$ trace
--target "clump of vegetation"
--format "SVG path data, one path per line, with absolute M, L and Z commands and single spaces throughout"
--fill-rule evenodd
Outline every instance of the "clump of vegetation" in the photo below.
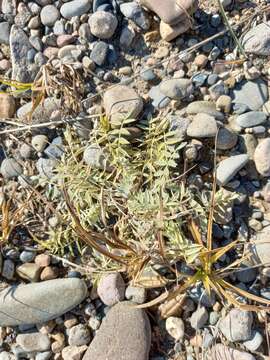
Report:
M 220 219 L 226 212 L 226 204 L 231 205 L 232 197 L 224 196 L 222 190 L 216 191 L 215 175 L 213 176 L 212 196 L 209 196 L 209 190 L 200 192 L 194 191 L 186 183 L 182 154 L 183 144 L 178 141 L 176 132 L 170 130 L 170 125 L 167 119 L 157 118 L 134 125 L 132 119 L 127 119 L 112 128 L 108 118 L 102 117 L 94 127 L 91 136 L 91 147 L 95 149 L 92 167 L 85 164 L 83 157 L 84 149 L 69 127 L 66 131 L 65 136 L 68 150 L 58 167 L 52 187 L 62 194 L 61 226 L 51 231 L 50 238 L 40 243 L 53 252 L 77 248 L 82 252 L 86 245 L 89 250 L 88 265 L 97 273 L 109 271 L 121 271 L 126 273 L 132 284 L 149 288 L 159 288 L 166 287 L 166 292 L 142 307 L 152 306 L 164 302 L 159 311 L 163 317 L 170 316 L 178 310 L 188 289 L 201 282 L 209 295 L 213 291 L 224 301 L 244 309 L 253 310 L 267 309 L 269 301 L 253 295 L 234 286 L 226 280 L 231 270 L 237 268 L 250 254 L 238 254 L 238 242 L 234 241 L 222 248 L 214 248 L 212 237 L 213 222 L 216 217 Z M 227 252 L 234 252 L 232 263 L 225 266 L 220 260 Z M 246 302 L 240 302 L 238 296 L 245 298 Z M 248 305 L 249 300 L 258 304 Z M 214 156 L 214 150 L 208 149 Z M 183 264 L 187 271 L 182 270 Z

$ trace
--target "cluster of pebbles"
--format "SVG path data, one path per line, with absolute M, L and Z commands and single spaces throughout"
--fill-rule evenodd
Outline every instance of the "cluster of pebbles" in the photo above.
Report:
M 185 50 L 225 29 L 217 7 L 210 1 L 176 0 L 147 0 L 135 1 L 113 0 L 32 1 L 0 0 L 0 76 L 27 83 L 34 81 L 41 67 L 47 63 L 57 70 L 64 64 L 70 65 L 84 77 L 84 98 L 92 100 L 85 101 L 82 113 L 86 115 L 82 128 L 78 129 L 78 136 L 85 149 L 83 160 L 88 165 L 97 166 L 100 154 L 89 146 L 89 130 L 92 124 L 87 115 L 99 114 L 103 109 L 113 122 L 121 115 L 139 119 L 166 114 L 180 141 L 186 144 L 181 151 L 190 167 L 197 165 L 187 179 L 187 183 L 201 192 L 207 185 L 202 177 L 213 170 L 213 164 L 206 155 L 208 144 L 217 138 L 217 184 L 224 192 L 233 196 L 233 202 L 226 212 L 226 216 L 214 224 L 214 238 L 221 247 L 235 238 L 247 243 L 251 238 L 255 258 L 243 264 L 243 270 L 231 276 L 235 285 L 270 300 L 270 159 L 269 84 L 270 26 L 258 15 L 253 18 L 240 40 L 248 58 L 237 57 L 229 32 L 206 43 L 191 53 Z M 226 309 L 216 297 L 209 298 L 199 284 L 192 290 L 184 306 L 181 317 L 173 317 L 151 324 L 145 312 L 130 305 L 144 303 L 147 299 L 146 290 L 127 285 L 120 274 L 108 274 L 100 280 L 97 291 L 78 269 L 74 269 L 57 257 L 40 251 L 26 239 L 25 244 L 16 247 L 16 240 L 3 247 L 0 258 L 0 360 L 30 359 L 89 360 L 138 360 L 195 359 L 199 351 L 211 353 L 209 359 L 252 360 L 268 357 L 264 314 L 254 314 L 238 309 Z M 39 179 L 52 177 L 54 168 L 66 150 L 61 128 L 38 128 L 26 134 L 1 135 L 0 152 L 0 168 L 4 192 L 15 187 L 19 190 Z M 11 126 L 5 121 L 16 118 L 22 123 L 31 109 L 31 102 L 26 97 L 3 93 L 8 85 L 1 84 L 0 107 L 1 131 Z M 267 2 L 258 0 L 253 2 L 221 0 L 232 25 L 254 13 L 254 7 L 265 6 Z M 49 96 L 33 113 L 32 122 L 38 124 L 54 120 L 59 109 L 59 100 Z M 49 226 L 57 227 L 57 218 L 49 218 Z M 158 351 L 160 347 L 168 349 L 167 354 Z M 102 91 L 102 99 L 92 96 Z M 268 264 L 261 268 L 250 265 Z

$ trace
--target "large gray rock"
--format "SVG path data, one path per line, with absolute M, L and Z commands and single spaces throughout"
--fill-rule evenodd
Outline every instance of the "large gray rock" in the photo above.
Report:
M 245 341 L 251 339 L 252 335 L 252 329 L 253 317 L 251 312 L 240 310 L 242 309 L 232 309 L 227 315 L 226 317 L 221 320 L 219 324 L 219 328 L 223 334 L 226 338 L 228 340 L 232 342 L 241 341 Z
M 266 23 L 262 23 L 254 27 L 247 32 L 243 38 L 242 43 L 246 52 L 251 53 L 258 55 L 262 55 L 269 56 L 270 54 L 270 22 Z
M 136 309 L 132 303 L 126 302 L 119 303 L 112 307 L 103 321 L 99 330 L 90 345 L 83 359 L 84 360 L 103 360 L 107 359 L 114 360 L 148 360 L 151 340 L 151 330 L 148 318 L 144 311 L 140 309 Z
M 246 154 L 240 154 L 242 155 L 238 155 L 232 156 L 224 160 L 223 160 L 218 164 L 217 169 L 216 176 L 217 174 L 217 182 L 218 184 L 223 186 L 227 184 L 237 173 L 240 170 L 246 165 L 250 157 Z
M 6 326 L 29 325 L 43 323 L 56 318 L 71 310 L 85 299 L 87 295 L 87 288 L 83 280 L 75 278 L 70 278 L 68 279 L 59 279 L 47 281 L 39 283 L 16 286 L 12 286 L 5 289 L 0 293 L 0 326 Z
M 187 130 L 187 135 L 194 138 L 208 138 L 215 137 L 218 129 L 217 124 L 215 118 L 210 115 L 203 113 L 196 115 L 191 123 L 188 127 Z
M 255 111 L 260 109 L 268 99 L 268 89 L 267 84 L 260 78 L 253 81 L 243 81 L 240 83 L 238 83 L 232 92 L 233 103 L 242 104 L 246 105 L 250 109 Z
M 266 121 L 267 117 L 265 113 L 264 112 L 256 111 L 250 111 L 252 112 L 247 112 L 238 116 L 236 120 L 236 122 L 240 127 L 245 128 L 249 128 L 262 124 Z
M 224 119 L 224 115 L 220 112 L 216 110 L 216 105 L 214 102 L 204 101 L 194 101 L 187 106 L 186 110 L 187 114 L 194 115 L 200 113 L 204 113 L 212 116 L 217 120 L 222 120 Z
M 33 81 L 38 71 L 38 67 L 34 64 L 29 61 L 28 52 L 34 49 L 31 45 L 27 36 L 23 30 L 17 25 L 12 25 L 10 33 L 10 46 L 12 66 L 12 79 L 17 81 L 22 82 L 28 83 Z
M 118 21 L 115 15 L 111 14 L 110 12 L 104 11 L 96 11 L 89 19 L 89 24 L 91 33 L 95 36 L 101 39 L 109 39 L 113 36 L 118 24 Z
M 171 79 L 162 81 L 160 85 L 160 91 L 166 96 L 172 99 L 179 100 L 184 98 L 187 97 L 192 94 L 194 87 L 193 89 L 192 81 L 189 79 L 185 79 L 179 78 L 181 79 Z

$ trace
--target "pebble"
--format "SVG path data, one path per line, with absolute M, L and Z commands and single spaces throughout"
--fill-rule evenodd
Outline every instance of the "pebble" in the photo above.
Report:
M 108 166 L 107 162 L 108 162 L 103 150 L 97 145 L 90 145 L 84 150 L 83 157 L 84 162 L 89 166 L 93 167 L 94 168 L 102 169 L 103 170 L 107 168 Z
M 38 353 L 35 358 L 35 360 L 50 360 L 52 356 L 52 352 L 50 351 L 46 351 L 44 352 Z
M 62 352 L 61 356 L 62 355 L 63 360 L 81 360 L 83 355 L 87 349 L 87 346 L 85 345 L 81 346 L 68 346 L 64 348 L 63 348 Z
M 122 277 L 120 273 L 111 273 L 113 274 L 104 275 L 100 280 L 98 284 L 97 291 L 98 294 L 103 303 L 109 306 L 111 306 L 119 302 L 120 301 L 124 300 L 125 294 L 125 284 Z
M 266 264 L 270 263 L 270 231 L 269 227 L 266 227 L 261 230 L 263 231 L 258 232 L 253 240 L 252 244 L 250 247 L 253 255 L 253 259 L 256 264 Z
M 222 95 L 217 99 L 216 106 L 217 110 L 219 111 L 223 111 L 225 113 L 229 113 L 231 109 L 232 101 L 231 97 L 227 95 Z
M 88 12 L 91 6 L 91 1 L 89 0 L 75 0 L 67 2 L 66 2 L 61 6 L 60 11 L 61 14 L 64 18 L 69 19 L 70 19 L 76 16 L 80 16 Z
M 236 122 L 240 127 L 245 128 L 250 128 L 264 123 L 267 119 L 267 117 L 265 113 L 264 112 L 254 111 L 250 111 L 252 112 L 247 112 L 238 116 L 236 120 Z
M 16 110 L 16 106 L 14 97 L 13 96 L 8 94 L 0 93 L 0 118 L 12 118 L 14 115 Z
M 57 164 L 57 161 L 54 159 L 39 158 L 39 159 L 36 164 L 36 166 L 40 176 L 49 178 L 49 179 L 53 177 L 54 175 L 54 170 Z
M 19 176 L 20 175 L 23 173 L 23 170 L 21 166 L 15 159 L 11 158 L 7 158 L 3 160 L 1 164 L 0 171 L 3 177 L 7 179 L 8 179 Z
M 216 121 L 214 117 L 210 115 L 202 113 L 200 115 L 200 113 L 196 115 L 195 116 L 190 124 L 187 129 L 187 134 L 189 137 L 196 138 L 208 138 L 215 137 L 218 129 Z
M 159 84 L 158 86 L 153 86 L 149 92 L 149 96 L 152 100 L 152 104 L 155 108 L 160 109 L 161 109 L 167 106 L 170 102 L 171 101 L 169 97 L 165 96 L 160 90 Z
M 37 266 L 42 267 L 46 267 L 50 265 L 51 259 L 50 255 L 44 254 L 40 254 L 35 257 L 35 262 Z
M 204 68 L 207 64 L 208 60 L 207 56 L 203 54 L 200 54 L 196 56 L 194 60 L 194 64 L 196 65 L 200 68 Z
M 93 330 L 95 331 L 98 330 L 101 324 L 101 322 L 99 318 L 95 316 L 94 316 L 90 317 L 90 318 L 88 322 L 89 327 Z
M 256 167 L 257 171 L 264 177 L 266 177 L 270 176 L 270 138 L 266 138 L 268 139 L 263 139 L 258 145 L 255 150 L 254 155 L 254 160 Z
M 37 332 L 38 333 L 24 334 L 19 334 L 16 338 L 16 342 L 22 349 L 24 351 L 28 353 L 33 353 L 46 351 L 50 350 L 50 349 L 51 344 L 48 335 Z
M 193 87 L 192 83 L 190 79 L 170 79 L 168 80 L 164 80 L 159 86 L 160 91 L 166 96 L 172 99 L 178 100 L 182 99 L 191 95 L 193 91 Z
M 268 23 L 262 23 L 252 28 L 243 36 L 242 43 L 246 52 L 251 53 L 256 55 L 260 55 L 269 56 L 270 54 L 270 27 L 269 29 L 270 22 L 266 22 Z
M 170 124 L 170 130 L 174 131 L 175 133 L 174 137 L 180 142 L 186 139 L 187 135 L 187 129 L 190 124 L 191 120 L 185 117 L 181 117 L 175 114 L 176 115 L 168 115 L 168 119 Z
M 207 358 L 209 360 L 217 360 L 221 359 L 232 360 L 256 360 L 254 356 L 246 352 L 240 351 L 229 347 L 222 344 L 217 344 L 212 347 L 211 352 Z
M 137 309 L 128 302 L 123 302 L 117 304 L 110 309 L 103 321 L 100 328 L 96 334 L 82 360 L 103 360 L 109 356 L 110 360 L 117 360 L 121 359 L 130 360 L 148 360 L 151 341 L 151 327 L 146 313 L 141 309 Z
M 128 49 L 131 46 L 136 35 L 135 31 L 134 30 L 131 26 L 124 26 L 122 29 L 119 41 L 120 42 L 120 46 L 124 49 Z
M 90 331 L 87 327 L 86 325 L 80 324 L 79 325 L 73 326 L 69 331 L 68 342 L 70 346 L 78 346 L 87 345 L 89 344 L 91 340 L 91 336 Z
M 41 281 L 45 281 L 55 279 L 58 277 L 58 268 L 54 267 L 52 267 L 48 266 L 43 269 L 40 274 L 40 279 Z
M 237 84 L 233 90 L 231 95 L 233 100 L 233 103 L 240 104 L 247 106 L 251 110 L 256 111 L 260 109 L 268 99 L 268 88 L 266 83 L 261 79 L 257 79 L 253 81 L 243 81 Z
M 117 27 L 118 23 L 117 19 L 112 13 L 104 11 L 98 11 L 96 12 L 90 16 L 89 21 L 90 30 L 92 34 L 98 38 L 103 39 L 110 39 L 114 34 Z
M 24 263 L 30 262 L 34 260 L 36 255 L 36 253 L 32 251 L 28 251 L 24 250 L 26 251 L 22 251 L 20 255 L 20 260 Z
M 48 137 L 45 135 L 37 135 L 32 138 L 31 144 L 36 151 L 39 152 L 43 152 L 43 151 L 48 144 Z
M 12 260 L 8 259 L 6 260 L 4 260 L 3 265 L 2 271 L 2 275 L 5 279 L 10 280 L 12 280 L 14 276 L 15 270 L 15 266 Z M 1 324 L 0 326 L 2 326 Z
M 248 155 L 246 154 L 240 154 L 242 155 L 238 155 L 232 156 L 224 160 L 220 161 L 217 167 L 217 181 L 219 185 L 223 186 L 227 184 L 247 163 L 249 159 Z
M 223 150 L 227 150 L 231 149 L 236 146 L 238 139 L 238 138 L 237 134 L 226 128 L 220 128 L 218 132 L 217 141 L 217 149 Z
M 40 18 L 41 22 L 44 26 L 53 27 L 56 21 L 59 19 L 60 15 L 60 14 L 57 8 L 53 5 L 48 5 L 44 7 L 43 7 L 40 13 Z
M 41 270 L 39 266 L 38 266 L 34 263 L 25 263 L 17 267 L 16 272 L 22 279 L 33 282 L 37 282 L 39 279 L 40 274 Z
M 239 270 L 243 267 L 243 271 L 239 271 L 237 271 L 236 276 L 238 280 L 239 281 L 243 283 L 249 283 L 255 280 L 257 276 L 257 269 L 252 267 L 252 265 L 250 262 L 246 261 L 240 265 L 240 266 Z
M 218 321 L 220 317 L 220 314 L 218 312 L 214 311 L 212 311 L 209 315 L 209 324 L 213 326 L 216 325 L 216 324 Z
M 60 316 L 74 308 L 84 300 L 87 295 L 87 288 L 83 280 L 73 278 L 68 279 L 59 279 L 38 283 L 34 283 L 23 285 L 9 287 L 1 291 L 0 296 L 0 304 L 1 308 L 0 317 L 0 326 L 32 325 L 47 322 Z
M 59 137 L 54 138 L 47 148 L 44 151 L 44 152 L 49 158 L 56 159 L 61 159 L 64 153 L 64 149 L 62 137 L 61 136 L 57 136 Z
M 143 80 L 148 81 L 152 81 L 156 79 L 156 76 L 152 69 L 143 68 L 140 74 L 140 76 L 141 76 Z
M 182 22 L 180 22 L 174 25 L 170 25 L 162 21 L 160 23 L 160 35 L 162 39 L 168 42 L 172 41 L 173 40 L 180 35 L 186 32 L 190 27 L 190 23 L 189 19 L 186 19 Z
M 228 313 L 225 318 L 221 319 L 219 323 L 219 328 L 228 341 L 234 342 L 250 340 L 252 336 L 252 329 L 251 331 L 253 321 L 253 317 L 251 312 L 250 312 L 234 308 Z
M 127 86 L 123 85 L 116 85 L 116 86 L 106 91 L 103 98 L 104 106 L 106 113 L 110 118 L 112 123 L 117 122 L 119 123 L 121 120 L 129 118 L 136 119 L 141 112 L 143 108 L 143 102 L 141 97 L 137 94 L 135 90 Z
M 125 293 L 125 297 L 126 299 L 138 304 L 143 304 L 146 300 L 147 293 L 145 288 L 141 287 L 138 287 L 129 285 L 126 289 Z
M 222 120 L 224 119 L 224 115 L 220 112 L 216 110 L 216 105 L 214 102 L 202 101 L 194 101 L 188 105 L 186 109 L 186 113 L 190 115 L 194 115 L 200 113 L 204 113 L 214 117 L 217 120 Z
M 123 15 L 127 18 L 132 20 L 138 26 L 142 29 L 144 30 L 148 30 L 150 26 L 150 23 L 148 18 L 146 14 L 142 8 L 137 2 L 133 1 L 129 2 L 128 2 L 120 4 L 120 9 Z
M 103 65 L 106 61 L 109 50 L 109 48 L 108 44 L 102 41 L 98 42 L 96 42 L 94 46 L 90 55 L 90 59 L 97 65 L 99 66 Z
M 255 331 L 254 333 L 253 331 L 252 338 L 249 340 L 244 342 L 243 344 L 246 348 L 248 350 L 252 352 L 257 351 L 261 344 L 262 344 L 263 340 L 263 338 L 261 334 L 257 331 Z
M 10 28 L 10 24 L 7 22 L 1 22 L 0 25 L 0 44 L 4 44 L 8 45 L 9 44 Z
M 200 329 L 201 328 L 207 323 L 208 319 L 208 313 L 205 307 L 201 306 L 199 306 L 195 312 L 194 311 L 190 319 L 190 323 L 192 328 L 196 330 Z
M 181 318 L 175 317 L 170 317 L 166 319 L 166 322 L 165 326 L 167 331 L 176 341 L 180 341 L 183 340 L 185 333 L 185 327 L 184 322 Z
M 0 354 L 0 360 L 16 360 L 15 355 L 12 354 L 5 351 L 2 351 Z
M 12 67 L 12 79 L 21 82 L 28 83 L 33 81 L 37 73 L 38 69 L 35 64 L 28 60 L 28 52 L 33 49 L 25 32 L 17 25 L 12 25 L 10 33 L 10 47 Z

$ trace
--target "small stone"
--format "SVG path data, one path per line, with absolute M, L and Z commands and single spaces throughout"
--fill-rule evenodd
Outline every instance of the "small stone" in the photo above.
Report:
M 192 315 L 190 319 L 190 323 L 193 329 L 197 330 L 201 328 L 207 323 L 208 319 L 208 313 L 205 307 L 203 307 L 199 306 L 195 312 Z
M 146 314 L 143 310 L 135 308 L 132 303 L 125 302 L 117 304 L 110 309 L 102 323 L 100 328 L 96 334 L 82 360 L 105 360 L 109 355 L 110 360 L 118 360 L 122 359 L 129 360 L 148 360 L 151 341 L 151 330 L 149 321 Z
M 39 266 L 38 266 L 34 263 L 25 263 L 17 267 L 16 272 L 22 279 L 27 280 L 33 282 L 37 282 L 39 279 L 40 274 L 41 270 Z
M 3 264 L 2 275 L 4 278 L 8 280 L 12 280 L 14 276 L 15 268 L 15 266 L 12 260 L 8 259 L 6 260 L 5 260 Z M 2 326 L 1 324 L 0 326 Z
M 267 117 L 265 113 L 264 112 L 254 111 L 250 111 L 252 112 L 247 112 L 238 116 L 236 120 L 236 123 L 243 128 L 250 128 L 264 123 L 267 119 Z
M 6 59 L 2 59 L 1 61 L 0 59 L 0 71 L 5 72 L 10 69 L 11 69 L 12 66 L 10 61 Z
M 186 139 L 187 135 L 187 129 L 191 122 L 191 120 L 185 117 L 181 117 L 177 115 L 168 115 L 168 119 L 170 124 L 170 130 L 174 131 L 175 133 L 175 138 L 180 142 Z
M 100 319 L 96 316 L 95 317 L 94 316 L 90 317 L 90 318 L 88 322 L 89 327 L 93 330 L 95 331 L 99 329 L 101 324 L 101 323 Z
M 187 114 L 194 115 L 194 114 L 203 113 L 207 114 L 214 117 L 214 118 L 218 120 L 222 120 L 224 119 L 224 115 L 220 112 L 216 110 L 216 105 L 214 102 L 202 101 L 194 101 L 187 106 L 186 110 Z
M 185 332 L 185 328 L 184 323 L 182 319 L 177 317 L 170 317 L 166 319 L 166 329 L 171 336 L 177 341 L 179 341 L 183 340 Z
M 108 160 L 105 155 L 103 150 L 97 145 L 90 145 L 84 150 L 83 157 L 84 162 L 89 166 L 103 170 L 108 168 Z
M 59 137 L 54 138 L 47 148 L 44 151 L 44 152 L 49 158 L 56 159 L 61 159 L 64 153 L 64 149 L 62 137 L 61 136 L 57 136 Z
M 52 356 L 52 355 L 51 351 L 44 351 L 46 352 L 37 353 L 36 358 L 35 356 L 35 360 L 50 360 Z
M 8 179 L 19 176 L 20 175 L 23 173 L 23 170 L 21 166 L 15 159 L 11 158 L 7 158 L 3 160 L 1 164 L 0 171 L 3 177 L 7 179 Z
M 190 125 L 188 126 L 187 130 L 187 134 L 189 137 L 198 138 L 208 138 L 215 137 L 218 129 L 217 128 L 217 124 L 215 118 L 207 114 L 201 113 L 203 114 L 196 114 L 194 118 Z
M 20 260 L 24 263 L 30 262 L 34 260 L 35 259 L 36 253 L 32 251 L 23 251 L 20 255 Z
M 43 7 L 40 13 L 40 15 L 41 23 L 45 26 L 51 27 L 54 26 L 55 22 L 59 19 L 60 15 L 60 14 L 57 8 L 53 5 L 48 5 L 44 7 Z
M 16 342 L 22 349 L 24 351 L 28 353 L 32 353 L 46 351 L 50 350 L 50 340 L 48 336 L 44 334 L 38 333 L 33 333 L 29 334 L 19 334 L 16 338 Z
M 160 59 L 166 58 L 169 54 L 169 48 L 166 46 L 161 46 L 160 48 L 159 46 L 154 55 L 155 58 Z
M 117 18 L 111 13 L 109 12 L 102 11 L 98 11 L 96 12 L 90 16 L 89 21 L 90 30 L 92 34 L 98 38 L 103 39 L 109 39 L 113 36 L 118 24 Z
M 31 143 L 34 149 L 38 152 L 43 152 L 43 151 L 48 144 L 48 139 L 46 135 L 37 135 L 33 137 Z
M 187 18 L 180 22 L 174 25 L 169 25 L 162 21 L 160 23 L 160 35 L 162 39 L 168 42 L 172 41 L 180 35 L 186 32 L 190 27 L 190 20 Z
M 8 94 L 0 93 L 0 118 L 4 119 L 13 118 L 14 115 L 16 110 L 16 106 L 15 101 L 13 96 Z
M 126 289 L 125 295 L 126 299 L 138 304 L 143 304 L 146 300 L 146 289 L 142 287 L 137 287 L 129 285 Z
M 50 265 L 51 259 L 50 255 L 44 254 L 40 254 L 35 257 L 35 264 L 39 267 L 46 267 Z
M 251 339 L 243 343 L 246 348 L 250 351 L 253 352 L 257 351 L 261 344 L 262 344 L 263 340 L 263 338 L 261 334 L 257 331 L 256 330 L 253 334 Z
M 220 314 L 218 312 L 214 311 L 212 311 L 209 315 L 209 324 L 213 326 L 216 325 L 216 324 L 218 321 L 220 317 Z
M 120 9 L 122 13 L 126 18 L 130 19 L 143 30 L 148 30 L 150 26 L 150 23 L 148 19 L 146 14 L 142 8 L 137 2 L 133 1 L 129 2 L 120 4 Z
M 252 332 L 251 329 L 253 321 L 253 317 L 251 312 L 246 311 L 238 309 L 232 309 L 225 318 L 221 319 L 219 323 L 219 328 L 228 341 L 234 342 L 250 340 L 252 336 Z
M 109 306 L 111 306 L 123 300 L 125 296 L 125 284 L 122 277 L 120 273 L 111 273 L 113 274 L 104 275 L 99 282 L 97 289 L 97 292 L 103 303 Z
M 246 165 L 249 159 L 248 155 L 246 154 L 240 154 L 242 155 L 238 155 L 232 156 L 226 159 L 219 162 L 217 169 L 217 181 L 219 185 L 223 186 L 227 184 L 237 173 L 240 170 Z
M 207 64 L 208 60 L 207 56 L 203 54 L 200 54 L 196 56 L 194 60 L 194 64 L 200 68 L 204 68 Z
M 108 44 L 102 41 L 98 42 L 96 42 L 94 46 L 90 55 L 90 59 L 97 65 L 99 66 L 103 65 L 106 61 L 109 50 L 109 48 Z
M 178 100 L 182 99 L 191 95 L 193 91 L 193 87 L 192 83 L 190 79 L 172 79 L 168 80 L 164 80 L 159 86 L 160 86 L 160 91 L 166 96 L 172 99 Z
M 7 22 L 1 22 L 0 25 L 0 44 L 4 44 L 8 45 L 9 44 L 10 28 L 10 24 Z
M 41 271 L 40 278 L 41 281 L 45 281 L 55 279 L 58 277 L 58 269 L 56 267 L 52 267 L 48 266 L 49 267 L 46 267 Z
M 119 41 L 120 42 L 120 46 L 124 49 L 128 49 L 131 46 L 136 35 L 135 31 L 134 30 L 131 26 L 124 26 L 122 29 Z
M 236 146 L 238 139 L 238 135 L 226 128 L 220 128 L 218 132 L 217 141 L 217 149 L 223 150 L 227 150 L 231 149 Z
M 163 94 L 160 90 L 159 84 L 158 86 L 153 86 L 149 92 L 149 96 L 152 100 L 152 104 L 155 108 L 160 109 L 161 109 L 167 106 L 170 102 L 170 98 Z
M 4 351 L 3 350 L 0 354 L 0 360 L 16 360 L 16 359 L 15 355 L 12 354 L 8 352 Z
M 54 159 L 39 158 L 39 159 L 36 164 L 36 166 L 40 176 L 45 177 L 50 179 L 51 178 L 54 176 L 54 168 L 56 167 L 57 163 L 58 162 Z
M 244 36 L 242 40 L 242 43 L 246 52 L 258 55 L 270 56 L 270 22 L 266 22 L 268 23 L 262 23 L 250 29 Z
M 85 345 L 81 346 L 68 346 L 62 349 L 62 356 L 63 360 L 81 360 L 83 356 L 83 355 L 87 349 L 87 346 Z
M 76 16 L 80 16 L 88 12 L 91 6 L 91 1 L 89 0 L 75 0 L 67 2 L 66 2 L 61 6 L 60 11 L 61 14 L 64 18 L 69 19 L 70 19 Z
M 73 327 L 69 330 L 68 342 L 70 346 L 78 346 L 87 345 L 90 343 L 91 339 L 91 335 L 89 330 L 86 325 L 80 324 Z
M 104 106 L 106 113 L 110 118 L 112 123 L 117 122 L 122 122 L 122 120 L 128 118 L 132 119 L 136 119 L 142 110 L 143 108 L 143 102 L 140 96 L 131 88 L 127 86 L 123 85 L 117 85 L 112 88 L 107 90 L 104 95 L 103 102 L 104 100 Z
M 222 344 L 218 344 L 213 346 L 210 353 L 207 358 L 207 360 L 217 360 L 221 359 L 232 360 L 256 360 L 254 356 L 246 352 L 240 351 L 226 346 Z
M 268 137 L 267 139 L 263 139 L 256 148 L 255 151 L 254 156 L 254 160 L 256 167 L 257 171 L 263 176 L 266 177 L 270 176 L 270 140 Z
M 226 95 L 222 95 L 217 99 L 216 106 L 217 110 L 219 111 L 223 111 L 225 113 L 229 113 L 231 109 L 232 100 L 230 96 Z

